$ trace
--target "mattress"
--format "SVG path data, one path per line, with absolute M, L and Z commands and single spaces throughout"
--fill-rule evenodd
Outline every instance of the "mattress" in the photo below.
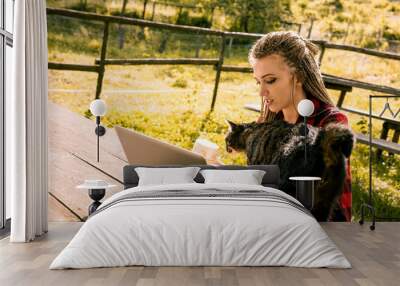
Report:
M 52 262 L 50 269 L 113 267 L 138 265 L 151 266 L 276 266 L 311 267 L 350 268 L 350 263 L 313 217 L 297 200 L 277 189 L 254 185 L 228 184 L 194 184 L 144 186 L 127 189 L 108 198 L 84 224 L 72 240 Z

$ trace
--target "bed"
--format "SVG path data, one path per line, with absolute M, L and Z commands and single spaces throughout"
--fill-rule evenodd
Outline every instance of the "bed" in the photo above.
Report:
M 129 165 L 124 168 L 124 190 L 105 200 L 95 213 L 86 221 L 72 240 L 52 262 L 50 269 L 109 267 L 136 265 L 153 266 L 272 266 L 350 268 L 350 263 L 309 212 L 295 199 L 277 189 L 279 181 L 279 170 L 277 166 L 196 166 L 201 170 L 194 178 L 194 183 L 139 185 L 138 166 Z M 226 183 L 204 182 L 204 170 L 239 170 L 243 173 L 247 170 L 259 170 L 263 172 L 259 185 L 236 183 Z M 163 166 L 165 170 L 178 166 Z

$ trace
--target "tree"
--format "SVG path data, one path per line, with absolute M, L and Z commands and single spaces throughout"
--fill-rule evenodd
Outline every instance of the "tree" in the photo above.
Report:
M 87 0 L 80 0 L 80 5 L 84 11 L 87 10 Z
M 231 21 L 230 29 L 238 31 L 263 33 L 269 31 L 274 30 L 280 27 L 280 22 L 282 18 L 288 17 L 291 15 L 290 8 L 290 0 L 214 0 L 218 2 L 218 6 L 222 6 L 226 15 L 230 17 Z

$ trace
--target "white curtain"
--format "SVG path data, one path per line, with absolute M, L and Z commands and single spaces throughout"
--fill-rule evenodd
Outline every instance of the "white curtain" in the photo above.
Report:
M 47 218 L 48 174 L 47 95 L 47 38 L 46 5 L 45 0 L 16 0 L 15 4 L 14 33 L 14 52 L 13 91 L 10 98 L 6 98 L 7 105 L 6 116 L 6 166 L 8 170 L 6 179 L 11 190 L 11 231 L 10 242 L 26 242 L 30 241 L 46 232 L 48 228 Z

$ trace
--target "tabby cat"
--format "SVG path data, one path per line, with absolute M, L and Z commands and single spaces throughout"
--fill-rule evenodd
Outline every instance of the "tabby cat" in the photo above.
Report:
M 353 146 L 353 134 L 349 129 L 340 124 L 330 124 L 323 128 L 316 127 L 307 125 L 307 163 L 305 163 L 304 152 L 304 124 L 291 124 L 281 120 L 276 120 L 271 122 L 259 123 L 254 122 L 250 123 L 238 124 L 228 121 L 230 130 L 225 139 L 227 151 L 241 151 L 246 153 L 248 165 L 261 165 L 275 164 L 279 166 L 281 178 L 279 188 L 290 195 L 295 196 L 295 183 L 288 178 L 292 176 L 318 176 L 322 179 L 317 185 L 315 202 L 312 214 L 320 221 L 326 221 L 337 205 L 336 201 L 340 197 L 343 187 L 345 176 L 345 158 L 350 156 Z

